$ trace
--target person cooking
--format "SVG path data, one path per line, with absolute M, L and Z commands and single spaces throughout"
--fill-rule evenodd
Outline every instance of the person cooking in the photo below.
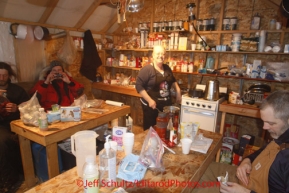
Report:
M 181 103 L 181 92 L 172 71 L 168 65 L 164 64 L 165 56 L 165 49 L 161 46 L 154 46 L 153 52 L 152 54 L 153 62 L 149 65 L 144 66 L 140 71 L 137 77 L 136 84 L 136 88 L 137 92 L 142 96 L 140 100 L 142 104 L 143 114 L 143 128 L 145 131 L 156 124 L 156 119 L 158 115 L 158 110 L 163 111 L 163 107 L 172 105 L 172 100 L 170 92 L 170 88 L 174 88 L 176 92 L 176 103 Z
M 75 98 L 77 98 L 82 94 L 84 90 L 84 86 L 71 78 L 64 71 L 62 63 L 56 59 L 50 63 L 50 65 L 46 75 L 45 80 L 39 80 L 29 93 L 32 95 L 37 91 L 37 97 L 41 106 L 46 110 L 51 109 L 51 105 L 56 104 L 63 106 L 69 106 L 73 103 Z

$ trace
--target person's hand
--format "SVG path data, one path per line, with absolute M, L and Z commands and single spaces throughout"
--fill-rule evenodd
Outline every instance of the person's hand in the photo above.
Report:
M 19 109 L 18 108 L 17 104 L 11 103 L 7 103 L 5 108 L 7 112 L 15 112 Z
M 177 104 L 181 104 L 182 97 L 180 92 L 177 92 L 176 95 L 176 102 Z
M 51 81 L 55 79 L 54 76 L 54 72 L 53 74 L 52 72 L 48 74 L 45 81 L 44 82 L 45 84 L 49 84 Z
M 248 189 L 247 189 L 244 187 L 236 183 L 231 182 L 227 182 L 227 185 L 229 186 L 223 185 L 225 184 L 220 183 L 220 192 L 223 193 L 248 193 L 252 192 Z
M 252 167 L 252 165 L 250 159 L 246 158 L 245 158 L 238 167 L 237 170 L 236 175 L 239 180 L 245 185 L 247 186 L 248 184 L 248 179 L 247 175 L 250 174 Z
M 153 109 L 157 108 L 156 107 L 156 102 L 152 99 L 151 98 L 148 102 L 149 107 L 151 107 Z
M 66 73 L 60 73 L 62 76 L 62 80 L 68 84 L 71 82 L 69 78 Z

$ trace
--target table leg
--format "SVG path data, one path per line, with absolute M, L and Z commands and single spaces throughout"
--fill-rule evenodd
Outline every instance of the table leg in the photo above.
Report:
M 47 161 L 48 171 L 49 179 L 50 179 L 58 175 L 59 174 L 59 170 L 58 153 L 58 148 L 57 143 L 53 143 L 47 146 L 46 145 Z
M 220 127 L 220 135 L 221 133 L 223 137 L 224 130 L 225 120 L 226 112 L 222 112 L 221 122 Z M 219 162 L 220 158 L 220 149 L 219 149 L 217 154 L 216 157 L 216 162 Z
M 37 178 L 35 177 L 33 161 L 32 156 L 32 154 L 30 140 L 25 138 L 22 136 L 18 135 L 20 148 L 22 161 L 23 168 L 24 172 L 24 176 L 25 180 L 26 188 L 30 188 L 36 185 L 37 181 Z

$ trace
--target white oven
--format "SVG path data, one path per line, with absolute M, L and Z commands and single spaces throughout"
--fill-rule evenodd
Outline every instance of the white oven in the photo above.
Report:
M 198 122 L 200 126 L 199 128 L 209 131 L 215 132 L 219 132 L 220 130 L 221 114 L 218 110 L 219 108 L 219 104 L 223 102 L 225 98 L 220 98 L 220 99 L 216 101 L 212 101 L 206 100 L 202 98 L 193 98 L 191 97 L 187 94 L 186 94 L 182 96 L 181 111 L 181 117 L 180 121 L 183 122 Z

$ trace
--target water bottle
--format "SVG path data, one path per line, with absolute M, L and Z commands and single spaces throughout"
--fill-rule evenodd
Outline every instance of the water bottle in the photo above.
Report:
M 48 124 L 47 115 L 44 110 L 44 108 L 39 108 L 39 117 L 38 121 L 40 130 L 44 130 L 42 131 L 48 130 Z
M 99 173 L 95 158 L 95 156 L 89 155 L 87 156 L 86 157 L 86 161 L 83 167 L 83 180 L 84 192 L 87 193 L 98 193 L 99 191 Z

